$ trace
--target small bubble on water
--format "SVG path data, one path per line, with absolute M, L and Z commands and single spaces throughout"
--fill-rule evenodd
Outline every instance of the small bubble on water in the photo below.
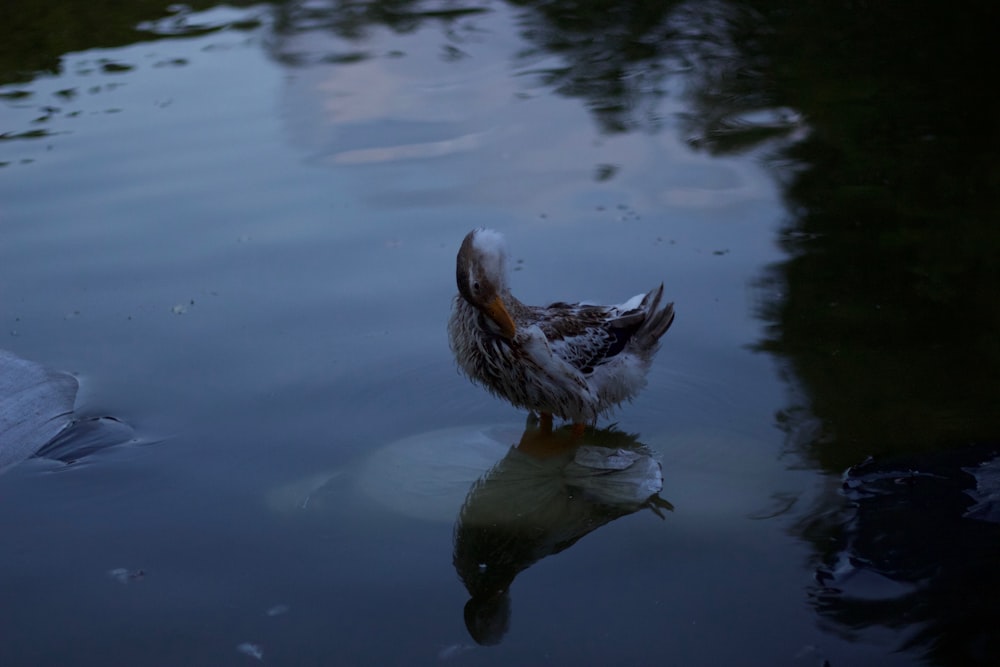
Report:
M 285 604 L 277 604 L 267 609 L 266 614 L 267 616 L 272 617 L 282 615 L 288 613 L 290 607 Z

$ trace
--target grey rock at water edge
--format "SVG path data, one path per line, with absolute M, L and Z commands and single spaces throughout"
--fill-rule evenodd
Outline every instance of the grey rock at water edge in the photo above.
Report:
M 10 352 L 0 349 L 0 474 L 13 465 L 31 456 L 68 426 L 73 421 L 73 412 L 78 386 L 77 380 L 69 374 L 48 369 L 41 365 L 21 358 Z

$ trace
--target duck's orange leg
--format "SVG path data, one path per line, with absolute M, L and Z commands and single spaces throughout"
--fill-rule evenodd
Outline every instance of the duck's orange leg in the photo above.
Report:
M 573 423 L 571 428 L 571 432 L 574 437 L 582 437 L 584 434 L 586 426 L 584 423 Z
M 544 460 L 564 455 L 578 445 L 577 438 L 569 437 L 563 429 L 553 431 L 553 418 L 551 413 L 540 413 L 537 418 L 534 413 L 529 418 L 524 433 L 516 446 L 518 450 L 538 460 Z
M 551 433 L 553 424 L 553 418 L 551 413 L 545 412 L 540 412 L 540 429 L 544 432 Z

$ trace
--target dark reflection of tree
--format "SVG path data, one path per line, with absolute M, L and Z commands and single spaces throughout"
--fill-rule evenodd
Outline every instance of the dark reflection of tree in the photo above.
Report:
M 508 630 L 511 611 L 509 589 L 518 574 L 543 558 L 565 550 L 592 531 L 616 519 L 647 507 L 662 517 L 661 510 L 673 508 L 658 495 L 663 483 L 659 463 L 652 458 L 651 452 L 631 435 L 615 430 L 590 431 L 581 441 L 570 436 L 567 428 L 551 433 L 529 426 L 518 445 L 470 488 L 455 526 L 453 564 L 471 596 L 463 611 L 470 635 L 480 644 L 497 644 Z
M 97 48 L 112 48 L 161 37 L 136 27 L 143 22 L 157 20 L 176 14 L 177 5 L 161 0 L 86 0 L 4 0 L 0 5 L 0 85 L 33 80 L 41 72 L 56 73 L 60 71 L 62 56 L 71 52 Z M 186 11 L 200 11 L 220 4 L 211 0 L 190 0 L 182 4 Z M 250 6 L 258 3 L 252 0 L 229 0 L 226 4 L 233 6 Z
M 457 21 L 485 13 L 489 10 L 480 4 L 456 2 L 441 3 L 418 0 L 380 0 L 373 2 L 358 2 L 354 0 L 323 0 L 319 2 L 302 2 L 298 0 L 289 0 L 275 6 L 274 38 L 268 48 L 277 60 L 287 66 L 309 65 L 318 61 L 325 63 L 351 63 L 371 56 L 363 50 L 363 41 L 373 27 L 379 26 L 387 28 L 398 34 L 412 33 L 428 21 L 435 21 L 443 26 L 449 41 L 461 41 L 453 30 Z M 297 52 L 291 39 L 298 34 L 314 30 L 327 31 L 356 45 L 356 49 L 347 52 L 323 54 Z M 454 55 L 457 47 L 449 45 Z
M 521 34 L 533 47 L 519 52 L 516 65 L 524 79 L 565 96 L 580 99 L 593 114 L 605 134 L 640 130 L 653 131 L 662 127 L 657 105 L 665 93 L 664 82 L 670 72 L 688 67 L 686 43 L 706 38 L 701 13 L 687 8 L 688 4 L 676 0 L 657 2 L 617 2 L 613 0 L 586 0 L 582 2 L 539 2 L 535 0 L 512 0 Z M 321 61 L 349 62 L 367 57 L 361 41 L 375 25 L 400 33 L 410 33 L 429 20 L 443 24 L 450 41 L 460 42 L 455 27 L 457 21 L 490 11 L 488 4 L 477 2 L 429 2 L 425 0 L 380 0 L 372 3 L 347 0 L 326 0 L 307 3 L 292 1 L 276 5 L 275 42 L 270 46 L 278 59 L 289 66 Z M 358 50 L 335 54 L 296 53 L 282 43 L 288 38 L 307 30 L 326 30 L 357 44 Z
M 544 85 L 564 96 L 581 99 L 596 118 L 603 132 L 616 133 L 639 129 L 656 130 L 661 124 L 657 111 L 657 102 L 665 94 L 664 81 L 672 66 L 683 66 L 686 40 L 692 37 L 685 25 L 674 13 L 680 2 L 667 0 L 659 2 L 622 2 L 614 0 L 583 0 L 579 2 L 544 2 L 536 0 L 514 0 L 509 3 L 522 9 L 518 16 L 522 36 L 536 47 L 519 55 L 526 63 L 536 58 L 548 61 L 553 56 L 560 56 L 558 64 L 543 66 L 532 71 Z
M 706 51 L 702 81 L 696 83 L 689 126 L 697 144 L 718 153 L 744 149 L 763 137 L 800 128 L 805 136 L 786 144 L 774 154 L 790 214 L 782 239 L 792 258 L 775 269 L 772 277 L 782 296 L 763 312 L 772 327 L 762 347 L 787 361 L 807 395 L 808 411 L 817 417 L 822 433 L 809 444 L 810 454 L 828 469 L 840 471 L 866 454 L 932 448 L 945 443 L 988 438 L 1000 432 L 1000 310 L 995 303 L 1000 281 L 1000 251 L 997 98 L 980 74 L 992 54 L 996 6 L 982 2 L 961 11 L 936 3 L 746 3 L 726 16 L 728 50 Z
M 372 26 L 385 26 L 398 33 L 408 33 L 414 31 L 426 20 L 434 19 L 447 21 L 486 12 L 485 7 L 473 5 L 465 6 L 459 3 L 429 3 L 418 0 L 381 0 L 374 2 L 359 2 L 352 0 L 327 0 L 323 3 L 292 1 L 278 4 L 277 9 L 279 19 L 274 27 L 278 33 L 307 30 L 326 29 L 346 39 L 362 39 Z
M 830 499 L 803 519 L 798 530 L 820 554 L 813 604 L 828 626 L 851 637 L 879 625 L 899 631 L 901 649 L 918 651 L 932 664 L 994 664 L 1000 580 L 994 571 L 1000 545 L 996 524 L 965 516 L 975 482 L 965 469 L 992 455 L 964 443 L 996 441 L 1000 433 L 1000 326 L 1000 238 L 998 100 L 983 74 L 992 67 L 998 9 L 987 2 L 959 8 L 936 3 L 746 2 L 720 6 L 719 40 L 699 42 L 687 127 L 693 145 L 718 154 L 747 150 L 770 138 L 770 163 L 783 186 L 789 216 L 781 237 L 790 258 L 773 269 L 767 281 L 778 296 L 762 310 L 770 331 L 760 347 L 784 361 L 804 403 L 779 415 L 795 447 L 826 470 L 838 473 L 870 454 L 906 459 L 854 469 L 842 497 Z

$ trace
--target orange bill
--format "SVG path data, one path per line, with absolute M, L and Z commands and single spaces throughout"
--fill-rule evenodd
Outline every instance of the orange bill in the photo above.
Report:
M 505 337 L 512 339 L 516 333 L 516 327 L 511 317 L 498 295 L 485 305 L 485 312 L 498 326 Z

